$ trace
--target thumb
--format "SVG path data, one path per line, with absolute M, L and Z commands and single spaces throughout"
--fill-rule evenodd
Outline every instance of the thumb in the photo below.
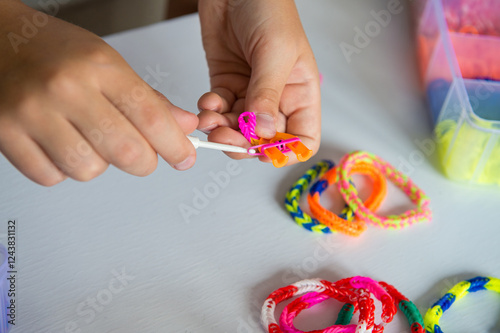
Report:
M 289 77 L 294 64 L 288 59 L 283 59 L 282 53 L 273 51 L 281 48 L 263 47 L 265 51 L 254 55 L 252 63 L 252 71 L 247 92 L 245 106 L 247 111 L 255 112 L 256 116 L 256 133 L 259 137 L 270 138 L 276 136 L 276 123 L 280 109 L 280 102 L 283 91 Z

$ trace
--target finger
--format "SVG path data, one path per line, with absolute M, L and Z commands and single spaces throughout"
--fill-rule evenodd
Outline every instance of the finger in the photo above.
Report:
M 171 106 L 170 110 L 176 121 L 179 125 L 183 131 L 183 133 L 187 135 L 193 132 L 197 128 L 199 120 L 196 115 L 190 112 L 184 110 L 171 104 L 165 96 L 159 92 L 155 90 L 160 99 L 165 102 L 167 107 Z
M 107 168 L 109 164 L 94 150 L 92 146 L 68 120 L 59 116 L 54 116 L 35 122 L 31 122 L 27 125 L 27 130 L 33 139 L 60 170 L 73 179 L 80 181 L 88 181 L 102 174 Z
M 156 169 L 157 163 L 157 154 L 146 140 L 139 132 L 104 96 L 97 94 L 86 105 L 86 109 L 79 112 L 72 112 L 67 115 L 67 119 L 71 122 L 99 154 L 105 161 L 130 174 L 138 176 L 145 176 L 150 174 Z
M 252 64 L 252 75 L 249 84 L 246 99 L 246 109 L 255 112 L 257 121 L 256 134 L 261 137 L 268 138 L 274 137 L 276 133 L 276 121 L 280 111 L 279 107 L 282 93 L 292 69 L 296 59 L 286 53 L 278 56 L 267 50 L 277 50 L 282 49 L 279 45 L 271 46 L 262 46 L 254 53 Z
M 321 137 L 321 100 L 319 84 L 319 79 L 309 81 L 298 84 L 287 85 L 282 95 L 281 107 L 284 113 L 287 117 L 287 128 L 286 132 L 298 136 L 302 140 L 305 145 L 315 153 L 318 151 Z
M 185 135 L 187 135 L 191 133 L 197 129 L 199 123 L 199 119 L 196 115 L 192 113 L 182 109 L 174 105 L 172 105 L 170 109 L 171 113 Z
M 223 115 L 216 112 L 210 111 L 203 111 L 198 114 L 199 122 L 198 129 L 206 134 L 208 134 L 214 130 L 219 127 L 229 127 L 233 129 L 238 129 L 238 115 L 234 113 L 227 113 Z
M 117 83 L 111 84 L 103 91 L 105 95 L 124 115 L 138 130 L 150 144 L 157 153 L 168 163 L 177 170 L 185 170 L 191 167 L 194 163 L 196 159 L 196 152 L 194 147 L 188 139 L 171 112 L 174 106 L 167 100 L 160 99 L 154 91 L 143 81 L 138 77 L 131 81 L 128 74 L 127 79 Z
M 19 129 L 15 128 L 14 124 L 10 124 L 6 126 L 3 126 L 0 132 L 0 150 L 9 161 L 24 175 L 31 180 L 43 186 L 52 186 L 65 180 L 67 176 L 57 168 L 57 166 L 51 161 L 40 147 L 25 133 Z
M 312 150 L 314 156 L 318 152 L 321 140 L 321 95 L 319 74 L 314 59 L 311 55 L 309 65 L 305 65 L 303 69 L 306 73 L 299 72 L 298 76 L 293 79 L 296 83 L 287 85 L 283 93 L 281 103 L 281 107 L 287 119 L 286 132 L 299 137 L 306 147 Z
M 238 146 L 247 148 L 247 149 L 251 147 L 251 145 L 244 137 L 241 133 L 230 128 L 226 127 L 219 127 L 210 133 L 207 137 L 209 141 Z M 250 158 L 254 158 L 255 156 L 247 154 L 240 153 L 236 153 L 224 152 L 229 157 L 237 160 Z M 267 156 L 263 155 L 258 157 L 261 162 L 269 163 L 273 162 Z M 289 164 L 297 163 L 297 159 L 290 155 L 290 160 Z
M 181 128 L 184 134 L 189 134 L 193 132 L 196 128 L 198 124 L 198 119 L 196 115 L 171 104 L 167 98 L 161 93 L 155 90 L 154 91 L 160 99 L 160 100 L 164 102 L 166 106 L 171 112 L 177 123 Z
M 208 92 L 201 96 L 198 102 L 198 109 L 201 111 L 212 111 L 220 113 L 225 113 L 231 111 L 231 105 L 235 102 L 236 98 L 234 94 L 228 90 L 224 88 L 215 88 L 210 92 Z
M 210 133 L 207 137 L 209 141 L 214 142 L 237 146 L 248 148 L 250 147 L 250 143 L 246 140 L 242 134 L 235 130 L 228 127 L 219 127 Z M 225 154 L 234 159 L 240 160 L 238 159 L 252 158 L 253 156 L 247 154 L 241 153 L 233 153 L 225 152 Z

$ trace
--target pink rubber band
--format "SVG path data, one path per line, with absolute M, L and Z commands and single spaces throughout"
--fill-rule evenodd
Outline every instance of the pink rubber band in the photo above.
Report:
M 421 221 L 430 220 L 432 217 L 432 213 L 429 207 L 430 200 L 424 192 L 412 182 L 410 178 L 402 173 L 391 165 L 373 154 L 362 151 L 355 151 L 343 157 L 339 165 L 340 180 L 337 184 L 344 199 L 359 218 L 367 223 L 384 228 L 388 228 L 399 229 Z M 350 181 L 349 173 L 351 169 L 355 164 L 361 162 L 373 164 L 376 167 L 391 181 L 407 195 L 417 208 L 409 210 L 399 215 L 391 215 L 386 217 L 377 215 L 366 207 L 359 197 L 355 188 Z
M 295 300 L 287 306 L 283 310 L 280 317 L 280 325 L 284 333 L 304 333 L 301 331 L 296 329 L 293 325 L 293 321 L 300 311 L 292 310 L 295 304 L 300 304 L 304 306 L 300 310 L 306 309 L 311 307 L 324 301 L 331 298 L 323 292 L 311 292 L 306 294 Z M 328 329 L 321 330 L 322 333 L 353 333 L 356 331 L 356 327 L 355 323 L 350 325 L 334 325 L 327 328 Z M 312 331 L 308 333 L 315 333 L 317 331 Z
M 256 121 L 256 117 L 255 113 L 251 112 L 244 112 L 239 116 L 238 120 L 239 126 L 241 131 L 243 135 L 247 140 L 247 141 L 252 142 L 252 139 L 257 140 L 259 140 L 259 138 L 255 133 Z

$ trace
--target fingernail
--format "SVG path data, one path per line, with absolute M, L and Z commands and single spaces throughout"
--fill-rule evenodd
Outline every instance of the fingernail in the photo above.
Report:
M 258 133 L 257 133 L 260 137 L 271 138 L 275 136 L 276 134 L 276 130 L 274 120 L 270 115 L 266 114 L 257 114 L 256 117 L 257 126 L 256 129 Z
M 218 126 L 215 124 L 213 124 L 209 126 L 204 128 L 198 129 L 201 131 L 206 134 L 208 134 Z
M 195 157 L 193 155 L 189 155 L 185 160 L 173 166 L 176 170 L 183 171 L 188 169 L 192 167 L 195 161 Z

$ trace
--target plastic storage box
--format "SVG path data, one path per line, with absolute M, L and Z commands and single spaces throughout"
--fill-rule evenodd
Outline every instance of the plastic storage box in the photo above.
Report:
M 500 3 L 495 0 L 428 0 L 418 2 L 417 7 L 418 22 L 417 31 L 417 43 L 420 72 L 426 93 L 434 128 L 437 151 L 445 173 L 450 179 L 482 184 L 500 184 Z

